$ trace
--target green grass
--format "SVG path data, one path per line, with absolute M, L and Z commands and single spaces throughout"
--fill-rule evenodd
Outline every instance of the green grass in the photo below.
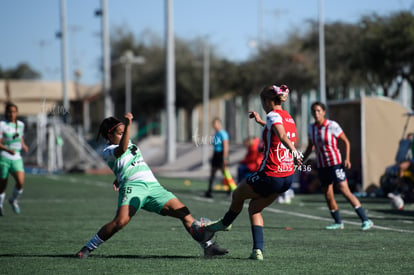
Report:
M 338 231 L 327 231 L 323 229 L 331 220 L 321 194 L 296 196 L 290 205 L 273 204 L 263 214 L 265 222 L 265 259 L 262 263 L 246 259 L 251 251 L 251 233 L 246 208 L 235 222 L 232 231 L 217 233 L 217 242 L 231 251 L 228 255 L 214 259 L 204 259 L 202 250 L 185 231 L 178 220 L 140 211 L 125 228 L 91 254 L 85 261 L 72 257 L 97 231 L 101 226 L 113 218 L 116 208 L 116 195 L 111 186 L 113 177 L 78 175 L 46 176 L 27 175 L 24 193 L 20 201 L 22 215 L 15 215 L 6 201 L 4 206 L 5 216 L 0 218 L 0 274 L 412 274 L 414 253 L 414 206 L 407 206 L 404 211 L 392 211 L 386 198 L 365 198 L 361 201 L 377 227 L 364 233 L 360 229 L 360 222 L 350 205 L 337 195 L 346 229 Z M 191 185 L 185 185 L 184 180 L 160 178 L 161 183 L 176 194 L 181 201 L 189 207 L 195 217 L 220 218 L 228 208 L 229 200 L 225 193 L 216 193 L 214 200 L 207 200 L 201 197 L 208 183 L 199 181 L 191 181 Z M 10 180 L 7 195 L 11 193 L 14 183 Z

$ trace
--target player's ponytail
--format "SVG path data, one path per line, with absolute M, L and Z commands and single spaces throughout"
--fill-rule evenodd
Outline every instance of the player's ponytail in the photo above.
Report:
M 99 130 L 96 139 L 98 141 L 100 136 L 101 136 L 105 139 L 108 140 L 108 134 L 115 130 L 119 125 L 123 124 L 120 120 L 114 117 L 108 117 L 103 120 L 99 128 Z

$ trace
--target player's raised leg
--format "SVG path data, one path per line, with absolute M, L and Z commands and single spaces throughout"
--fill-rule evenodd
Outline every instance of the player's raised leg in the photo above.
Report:
M 197 241 L 203 249 L 205 257 L 209 257 L 228 254 L 228 250 L 220 247 L 215 243 L 211 240 L 215 233 L 205 230 L 203 226 L 203 219 L 197 221 L 191 214 L 188 208 L 183 204 L 176 198 L 173 198 L 166 203 L 161 211 L 161 214 L 177 218 L 181 220 L 187 232 L 191 235 L 193 239 Z

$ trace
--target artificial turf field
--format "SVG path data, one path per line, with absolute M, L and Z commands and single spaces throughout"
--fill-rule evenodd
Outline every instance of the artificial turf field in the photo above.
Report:
M 346 229 L 335 231 L 328 231 L 323 228 L 332 221 L 321 194 L 295 196 L 290 205 L 273 203 L 263 214 L 265 222 L 265 249 L 263 262 L 248 260 L 251 249 L 251 232 L 246 208 L 235 222 L 230 232 L 219 232 L 215 238 L 220 245 L 231 250 L 228 255 L 212 259 L 205 259 L 201 249 L 186 232 L 178 220 L 143 211 L 139 212 L 126 227 L 92 253 L 88 259 L 81 260 L 74 257 L 75 253 L 94 235 L 101 226 L 112 219 L 115 214 L 117 195 L 112 188 L 112 176 L 71 175 L 26 175 L 25 191 L 20 201 L 22 213 L 16 216 L 7 201 L 4 206 L 5 216 L 0 217 L 0 274 L 414 274 L 414 207 L 410 205 L 403 211 L 391 210 L 388 200 L 384 198 L 362 198 L 361 202 L 376 226 L 367 232 L 360 231 L 360 222 L 350 205 L 338 194 L 337 197 Z M 201 197 L 206 187 L 207 182 L 176 179 L 159 178 L 160 182 L 188 206 L 195 217 L 220 218 L 228 208 L 229 200 L 225 193 L 215 193 L 214 200 Z M 10 180 L 7 191 L 7 197 L 11 193 L 14 183 Z

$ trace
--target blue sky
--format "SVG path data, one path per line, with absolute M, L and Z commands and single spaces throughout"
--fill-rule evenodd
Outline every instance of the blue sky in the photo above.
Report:
M 256 39 L 261 35 L 265 40 L 283 41 L 289 32 L 302 29 L 308 19 L 318 20 L 318 0 L 174 0 L 174 29 L 177 36 L 190 39 L 197 37 L 208 36 L 216 51 L 222 56 L 237 61 L 245 60 L 254 50 L 249 42 Z M 0 32 L 1 36 L 0 49 L 0 65 L 2 69 L 12 68 L 21 62 L 27 62 L 35 69 L 42 73 L 44 80 L 60 80 L 60 41 L 55 38 L 55 33 L 60 30 L 59 7 L 60 0 L 1 0 L 0 5 Z M 73 80 L 73 71 L 78 67 L 82 72 L 81 82 L 85 84 L 94 84 L 101 81 L 101 75 L 98 69 L 99 59 L 101 57 L 100 18 L 94 16 L 95 10 L 100 8 L 100 0 L 67 0 L 68 52 L 69 78 Z M 107 0 L 109 12 L 109 24 L 112 31 L 116 27 L 125 27 L 137 36 L 145 30 L 150 30 L 162 37 L 165 31 L 165 0 Z M 338 21 L 355 23 L 362 15 L 374 13 L 386 15 L 396 11 L 405 10 L 414 11 L 414 0 L 324 0 L 324 17 L 326 22 Z

